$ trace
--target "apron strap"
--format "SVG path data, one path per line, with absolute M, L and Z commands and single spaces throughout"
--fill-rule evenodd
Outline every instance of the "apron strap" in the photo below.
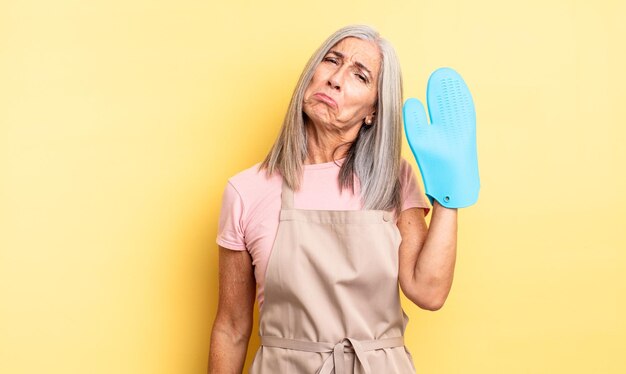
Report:
M 354 352 L 356 355 L 356 359 L 362 368 L 364 374 L 372 374 L 367 358 L 364 352 L 378 349 L 404 346 L 404 336 L 388 338 L 369 340 L 358 340 L 351 338 L 345 338 L 336 344 L 325 342 L 304 341 L 272 336 L 261 336 L 261 345 L 312 352 L 333 352 L 324 362 L 322 366 L 315 374 L 330 374 L 334 371 L 335 374 L 345 374 L 344 352 Z
M 294 193 L 292 189 L 288 186 L 286 181 L 283 177 L 282 183 L 281 198 L 282 209 L 293 209 L 294 203 Z

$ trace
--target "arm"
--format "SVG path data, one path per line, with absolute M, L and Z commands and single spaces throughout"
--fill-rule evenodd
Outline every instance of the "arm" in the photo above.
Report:
M 246 251 L 235 251 L 219 246 L 219 304 L 211 335 L 208 369 L 209 374 L 222 374 L 241 373 L 244 365 L 253 322 L 253 311 L 255 299 L 256 286 L 250 254 Z
M 442 307 L 448 295 L 452 285 L 456 254 L 457 230 L 457 208 L 445 208 L 435 200 L 433 206 L 430 228 L 426 225 L 423 208 L 413 208 L 402 211 L 398 219 L 397 223 L 402 239 L 399 250 L 399 281 L 402 291 L 410 300 L 421 308 L 433 311 Z
M 475 204 L 480 190 L 480 179 L 478 169 L 476 133 L 476 114 L 471 94 L 462 77 L 452 68 L 444 67 L 433 72 L 428 80 L 427 95 L 430 123 L 420 100 L 409 98 L 403 106 L 404 128 L 410 148 L 418 163 L 424 182 L 426 193 L 433 207 L 430 228 L 426 227 L 423 212 L 418 209 L 408 209 L 400 213 L 398 224 L 401 235 L 399 281 L 404 294 L 420 307 L 431 310 L 441 308 L 451 288 L 456 255 L 457 229 L 457 209 Z

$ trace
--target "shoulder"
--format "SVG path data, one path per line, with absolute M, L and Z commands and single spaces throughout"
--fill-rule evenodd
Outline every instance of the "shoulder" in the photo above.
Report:
M 270 176 L 267 175 L 266 170 L 259 170 L 260 162 L 259 162 L 245 169 L 240 171 L 228 178 L 229 183 L 236 187 L 245 188 L 250 185 L 256 183 L 267 183 L 273 180 L 280 179 L 280 176 L 276 175 Z
M 399 170 L 399 174 L 400 180 L 403 184 L 410 180 L 414 174 L 413 166 L 411 164 L 406 158 L 402 157 L 401 158 L 400 166 Z
M 408 168 L 406 167 L 411 167 L 411 166 L 409 162 L 405 157 L 401 157 L 400 168 L 402 170 Z
M 401 189 L 403 205 L 402 211 L 412 207 L 424 208 L 424 215 L 427 215 L 430 210 L 426 195 L 424 193 L 418 181 L 418 175 L 410 162 L 404 158 L 402 158 L 399 177 L 402 188 Z
M 249 204 L 260 197 L 265 195 L 270 191 L 274 189 L 276 185 L 280 186 L 281 177 L 276 174 L 269 176 L 267 175 L 266 170 L 259 170 L 260 162 L 240 171 L 228 178 L 228 182 L 226 187 L 232 189 L 237 192 L 242 201 Z

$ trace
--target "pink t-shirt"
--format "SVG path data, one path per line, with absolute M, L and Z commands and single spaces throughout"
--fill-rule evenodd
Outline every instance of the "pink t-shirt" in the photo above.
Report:
M 257 286 L 257 298 L 260 308 L 262 308 L 264 297 L 265 274 L 270 254 L 278 228 L 281 205 L 281 195 L 282 177 L 277 173 L 266 179 L 265 170 L 257 172 L 258 163 L 229 178 L 223 193 L 222 204 L 218 227 L 217 245 L 233 250 L 246 250 L 251 254 Z M 333 162 L 305 165 L 300 190 L 294 193 L 294 209 L 334 210 L 362 210 L 359 180 L 355 177 L 355 195 L 348 188 L 340 193 L 337 180 L 340 167 L 345 158 Z M 403 157 L 401 165 L 402 210 L 414 207 L 424 208 L 426 216 L 430 210 L 429 202 L 417 183 L 416 176 L 410 164 Z

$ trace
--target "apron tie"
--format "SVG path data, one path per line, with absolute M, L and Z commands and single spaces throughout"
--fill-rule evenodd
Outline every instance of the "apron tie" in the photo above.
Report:
M 344 338 L 337 344 L 322 342 L 303 341 L 273 336 L 261 336 L 261 345 L 265 346 L 299 350 L 311 352 L 333 352 L 324 362 L 322 366 L 315 374 L 332 374 L 334 368 L 334 374 L 342 374 L 346 373 L 345 369 L 344 352 L 351 352 L 356 354 L 356 360 L 363 370 L 363 374 L 371 374 L 371 370 L 365 352 L 378 349 L 404 346 L 404 341 L 403 336 L 388 338 L 369 340 L 357 340 L 353 338 Z

